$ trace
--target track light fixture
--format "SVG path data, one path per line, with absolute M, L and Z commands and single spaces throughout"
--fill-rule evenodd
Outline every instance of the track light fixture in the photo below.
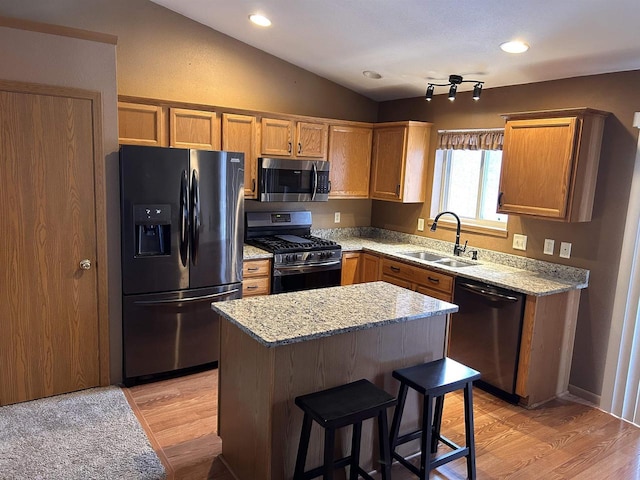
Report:
M 463 80 L 462 76 L 453 74 L 449 76 L 449 82 L 442 84 L 429 83 L 426 90 L 425 99 L 427 101 L 431 101 L 433 97 L 435 86 L 450 86 L 448 97 L 449 101 L 455 101 L 457 90 L 457 86 L 462 83 L 475 83 L 473 90 L 473 99 L 477 101 L 480 98 L 484 82 L 477 80 Z

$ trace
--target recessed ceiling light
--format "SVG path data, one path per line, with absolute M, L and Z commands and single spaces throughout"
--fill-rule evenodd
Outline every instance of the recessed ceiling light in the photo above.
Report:
M 271 21 L 266 17 L 262 15 L 258 14 L 250 14 L 249 17 L 250 21 L 257 25 L 265 27 L 267 27 L 271 25 Z
M 381 79 L 382 77 L 382 75 L 377 72 L 368 70 L 366 70 L 362 72 L 363 76 L 364 76 L 371 79 Z
M 500 48 L 507 53 L 521 53 L 525 52 L 529 49 L 529 45 L 527 43 L 520 41 L 511 41 L 500 44 Z

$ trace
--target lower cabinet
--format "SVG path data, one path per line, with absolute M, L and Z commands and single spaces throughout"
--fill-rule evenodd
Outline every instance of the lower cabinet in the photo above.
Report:
M 381 280 L 448 302 L 452 302 L 454 277 L 428 268 L 415 266 L 399 261 L 383 258 L 381 268 Z
M 359 283 L 379 281 L 379 270 L 380 258 L 376 255 L 358 252 L 344 252 L 342 260 L 342 268 L 341 285 L 349 285 Z
M 245 260 L 243 263 L 243 281 L 242 283 L 243 297 L 262 295 L 266 295 L 270 294 L 270 275 L 271 267 L 269 259 L 259 259 L 255 260 Z

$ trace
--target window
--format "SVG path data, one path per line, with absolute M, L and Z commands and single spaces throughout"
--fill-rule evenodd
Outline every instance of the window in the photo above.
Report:
M 437 211 L 454 211 L 464 224 L 502 230 L 506 230 L 507 215 L 496 213 L 502 155 L 501 146 L 502 135 L 499 143 L 486 143 L 474 137 L 474 131 L 469 132 L 455 132 L 456 139 L 463 138 L 470 141 L 452 144 L 451 138 L 447 138 L 440 132 L 439 148 L 436 153 L 436 166 L 433 205 L 437 205 Z M 477 132 L 480 138 L 487 131 Z M 483 145 L 491 147 L 483 149 Z

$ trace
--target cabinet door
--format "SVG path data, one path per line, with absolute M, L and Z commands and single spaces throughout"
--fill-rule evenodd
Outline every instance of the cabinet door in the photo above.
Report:
M 293 121 L 288 120 L 261 118 L 261 151 L 262 155 L 285 156 L 290 156 L 293 154 L 292 145 Z
M 245 156 L 244 161 L 245 174 L 244 183 L 245 198 L 257 198 L 257 192 L 256 186 L 257 178 L 257 152 L 258 136 L 257 121 L 254 116 L 222 113 L 222 150 L 229 151 L 243 152 Z
M 410 281 L 403 279 L 390 275 L 383 273 L 381 277 L 381 280 L 398 286 L 412 290 L 413 289 L 413 285 Z
M 170 147 L 188 148 L 214 150 L 220 150 L 220 140 L 219 125 L 215 112 L 174 108 L 170 108 Z
M 378 256 L 367 253 L 363 253 L 360 260 L 361 270 L 361 282 L 372 282 L 380 280 L 379 266 L 380 268 L 380 259 Z
M 122 102 L 118 102 L 118 118 L 119 144 L 155 146 L 167 146 L 165 132 L 163 126 L 163 108 L 158 106 Z
M 341 285 L 348 285 L 360 283 L 360 272 L 359 263 L 361 254 L 356 252 L 343 253 L 342 260 L 341 281 Z
M 329 130 L 329 141 L 328 160 L 330 164 L 331 198 L 369 198 L 369 186 L 372 140 L 372 128 L 332 125 Z
M 514 213 L 527 214 L 551 218 L 562 219 L 566 216 L 572 178 L 572 170 L 578 121 L 576 117 L 522 120 L 508 121 L 505 127 L 505 134 L 501 173 L 498 212 L 510 214 Z
M 296 129 L 296 156 L 301 157 L 321 158 L 324 159 L 327 157 L 328 131 L 328 125 L 321 123 L 297 122 Z
M 452 302 L 452 297 L 451 293 L 447 293 L 437 290 L 421 285 L 417 285 L 415 290 L 419 293 L 438 299 L 443 301 Z
M 373 136 L 372 159 L 372 165 L 373 171 L 371 181 L 371 198 L 386 200 L 401 200 L 401 190 L 403 166 L 403 161 L 405 154 L 406 127 L 399 126 L 397 127 L 374 129 Z

